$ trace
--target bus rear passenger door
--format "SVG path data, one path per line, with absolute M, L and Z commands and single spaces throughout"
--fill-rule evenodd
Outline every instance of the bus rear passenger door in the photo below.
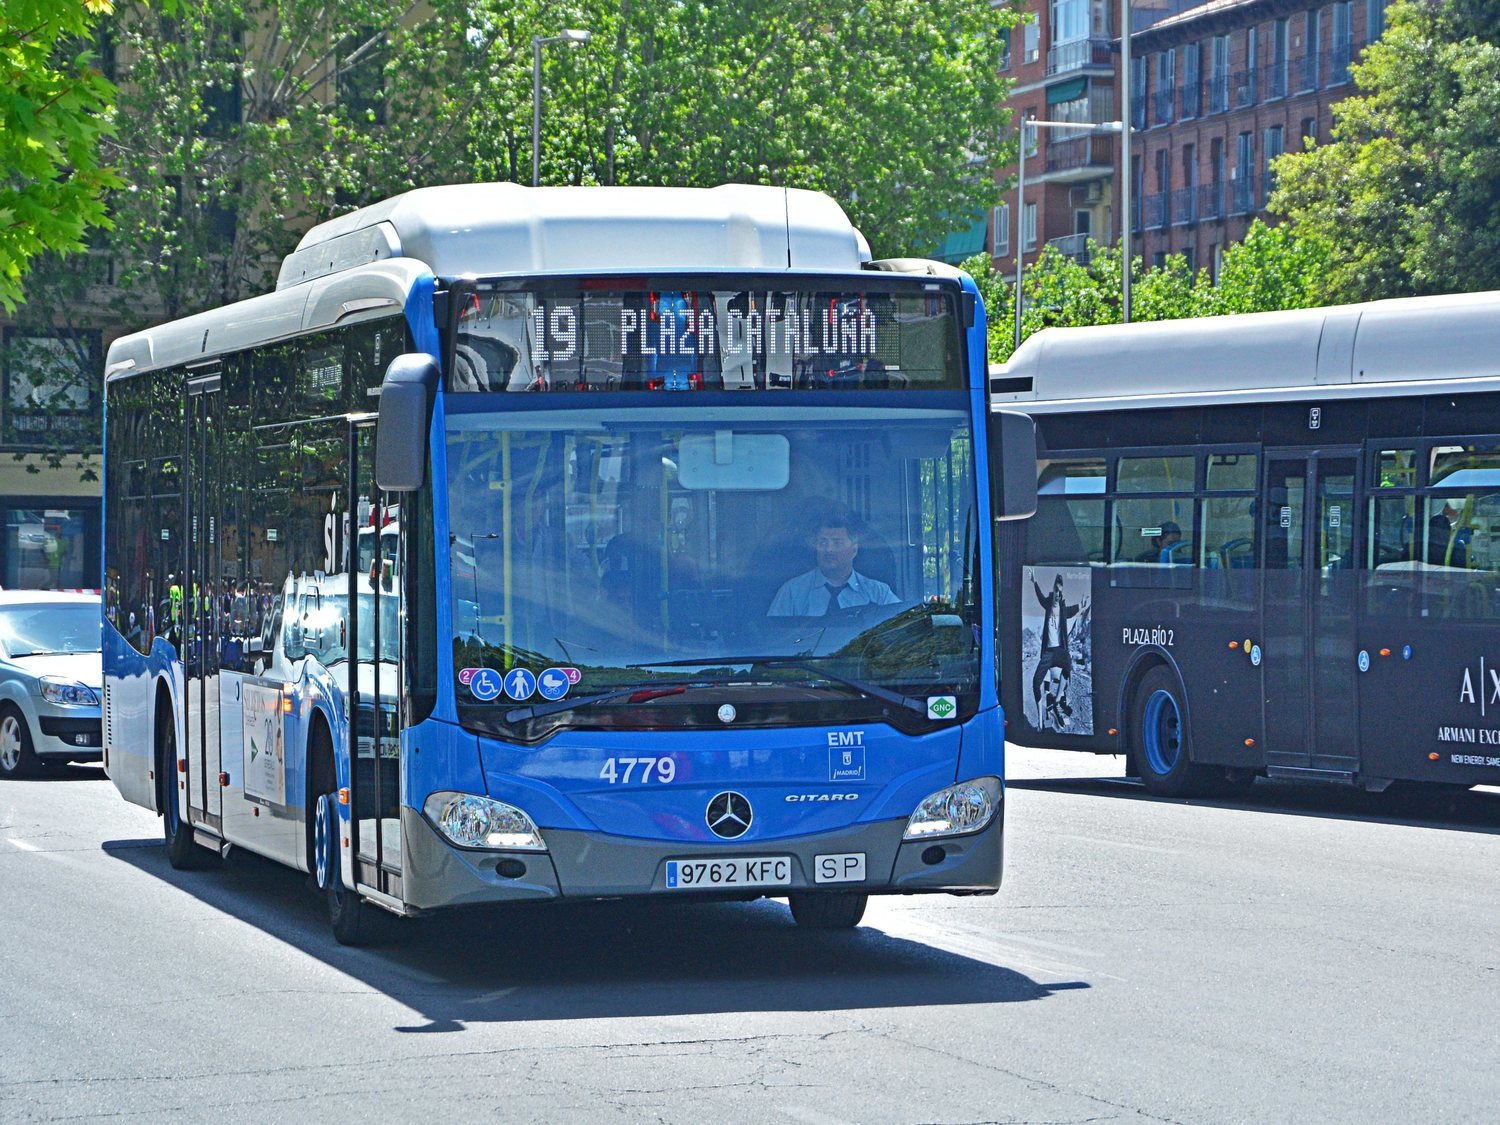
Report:
M 1351 451 L 1335 450 L 1312 453 L 1268 454 L 1262 495 L 1263 591 L 1262 681 L 1264 694 L 1267 767 L 1352 773 L 1357 767 L 1357 729 L 1355 709 L 1355 597 L 1353 493 L 1356 459 Z
M 174 600 L 180 603 L 181 653 L 185 674 L 186 783 L 191 821 L 221 833 L 220 667 L 220 627 L 217 584 L 220 572 L 221 450 L 221 375 L 216 364 L 201 371 L 190 371 L 188 385 L 187 557 Z

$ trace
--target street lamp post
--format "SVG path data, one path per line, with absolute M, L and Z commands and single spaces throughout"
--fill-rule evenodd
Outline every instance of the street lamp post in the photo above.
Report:
M 579 29 L 566 29 L 554 36 L 534 36 L 532 41 L 533 55 L 533 111 L 532 134 L 532 186 L 539 186 L 540 133 L 541 121 L 541 69 L 542 47 L 560 42 L 574 45 L 586 43 L 591 39 L 591 31 Z
M 1032 118 L 1027 118 L 1022 121 L 1018 161 L 1015 285 L 1014 294 L 1015 311 L 1014 320 L 1014 347 L 1019 347 L 1022 339 L 1022 278 L 1024 254 L 1024 246 L 1022 234 L 1024 215 L 1025 161 L 1027 142 L 1026 128 L 1070 129 L 1095 134 L 1114 134 L 1122 132 L 1123 126 L 1119 120 L 1099 123 L 1042 121 Z
M 1121 237 L 1123 263 L 1122 270 L 1122 323 L 1130 323 L 1131 310 L 1132 216 L 1131 211 L 1133 186 L 1132 179 L 1131 125 L 1133 118 L 1131 72 L 1131 17 L 1130 0 L 1120 0 L 1121 18 L 1121 129 L 1121 180 L 1118 195 L 1122 214 Z

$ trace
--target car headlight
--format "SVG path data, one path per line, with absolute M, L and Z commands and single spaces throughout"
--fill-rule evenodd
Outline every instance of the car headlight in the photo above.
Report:
M 94 690 L 80 683 L 49 676 L 43 676 L 40 681 L 43 698 L 50 703 L 59 704 L 99 706 L 99 699 Z
M 1002 787 L 997 777 L 982 777 L 939 790 L 925 798 L 910 817 L 902 839 L 915 839 L 965 834 L 980 831 L 989 825 L 1000 806 Z
M 514 806 L 482 796 L 451 792 L 437 792 L 428 797 L 424 805 L 424 814 L 448 840 L 459 847 L 516 850 L 547 851 L 546 846 L 537 827 L 528 814 Z

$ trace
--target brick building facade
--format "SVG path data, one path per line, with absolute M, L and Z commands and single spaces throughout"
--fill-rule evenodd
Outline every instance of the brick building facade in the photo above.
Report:
M 1149 265 L 1181 252 L 1194 268 L 1216 269 L 1225 246 L 1242 238 L 1252 219 L 1263 213 L 1272 183 L 1268 165 L 1280 152 L 1302 148 L 1306 135 L 1328 140 L 1332 104 L 1351 91 L 1349 70 L 1364 45 L 1383 31 L 1385 0 L 1208 0 L 1158 0 L 1131 4 L 1132 250 Z M 1088 238 L 1105 245 L 1119 240 L 1118 190 L 1121 145 L 1118 136 L 1044 128 L 1027 130 L 1024 197 L 1017 212 L 1016 167 L 1000 169 L 999 179 L 1011 185 L 990 217 L 988 247 L 998 270 L 1011 274 L 1019 251 L 1030 264 L 1047 243 L 1081 259 Z M 1118 0 L 1029 0 L 1032 21 L 1012 32 L 1006 67 L 1016 84 L 1008 103 L 1018 124 L 1024 118 L 1085 124 L 1117 120 L 1122 104 Z

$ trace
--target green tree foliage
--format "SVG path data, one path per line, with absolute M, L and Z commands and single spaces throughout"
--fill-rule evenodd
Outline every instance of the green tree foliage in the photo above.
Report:
M 1392 6 L 1383 39 L 1368 46 L 1353 73 L 1358 94 L 1335 104 L 1332 142 L 1279 158 L 1271 209 L 1288 217 L 1297 233 L 1325 242 L 1330 252 L 1321 290 L 1325 301 L 1354 301 L 1405 295 L 1500 288 L 1500 5 L 1491 0 L 1441 0 Z
M 1170 256 L 1162 266 L 1145 269 L 1137 257 L 1132 273 L 1131 320 L 1147 321 L 1317 306 L 1328 254 L 1327 247 L 1314 237 L 1297 237 L 1286 227 L 1269 227 L 1256 220 L 1243 241 L 1227 248 L 1217 284 L 1206 269 L 1194 273 L 1181 255 Z M 1120 249 L 1089 243 L 1090 257 L 1085 265 L 1049 246 L 1023 274 L 1022 339 L 1045 327 L 1120 323 L 1122 319 L 1122 278 Z M 974 278 L 988 310 L 990 362 L 1004 362 L 1015 348 L 1013 285 L 992 268 L 989 256 L 981 253 L 962 264 Z
M 0 0 L 0 181 L 0 305 L 10 314 L 23 298 L 22 282 L 33 260 L 42 254 L 80 250 L 90 229 L 108 225 L 103 193 L 117 182 L 99 160 L 99 142 L 110 130 L 111 85 L 103 78 L 85 47 L 94 17 L 109 12 L 109 0 Z
M 843 202 L 879 256 L 905 253 L 938 239 L 949 215 L 975 213 L 994 202 L 993 170 L 1009 157 L 998 65 L 1002 31 L 1016 13 L 967 0 L 787 0 L 734 4 L 697 0 L 347 0 L 205 0 L 195 5 L 123 4 L 110 22 L 122 62 L 118 134 L 106 151 L 129 185 L 112 199 L 116 306 L 103 319 L 119 323 L 187 313 L 264 290 L 279 259 L 310 224 L 412 186 L 484 179 L 531 181 L 532 38 L 579 26 L 594 37 L 586 46 L 553 45 L 543 51 L 543 183 L 708 185 L 744 181 L 824 190 Z

